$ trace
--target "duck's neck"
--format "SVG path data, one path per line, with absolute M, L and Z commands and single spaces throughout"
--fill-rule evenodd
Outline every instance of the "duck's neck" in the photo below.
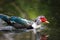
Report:
M 38 25 L 35 21 L 32 25 L 33 28 L 40 28 L 41 26 L 41 24 Z

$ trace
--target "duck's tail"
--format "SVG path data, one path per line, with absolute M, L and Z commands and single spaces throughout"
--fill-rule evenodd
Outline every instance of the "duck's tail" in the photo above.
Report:
M 9 19 L 9 16 L 2 14 L 0 14 L 0 19 L 3 19 L 1 20 L 5 21 L 9 26 L 11 23 Z

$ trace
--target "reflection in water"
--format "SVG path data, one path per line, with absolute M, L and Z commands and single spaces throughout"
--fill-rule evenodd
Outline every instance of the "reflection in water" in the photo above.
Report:
M 0 40 L 34 40 L 34 36 L 33 32 L 29 31 L 31 32 L 24 32 L 20 33 L 10 32 L 3 33 L 3 36 L 0 37 Z M 33 35 L 33 36 L 32 37 L 32 35 Z
M 1 37 L 0 35 L 0 40 L 14 40 L 14 38 L 13 38 L 15 34 L 16 33 L 3 33 Z

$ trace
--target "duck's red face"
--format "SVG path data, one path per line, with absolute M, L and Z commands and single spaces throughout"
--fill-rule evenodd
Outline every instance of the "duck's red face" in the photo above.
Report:
M 42 21 L 40 22 L 49 23 L 45 17 L 41 17 L 40 19 Z

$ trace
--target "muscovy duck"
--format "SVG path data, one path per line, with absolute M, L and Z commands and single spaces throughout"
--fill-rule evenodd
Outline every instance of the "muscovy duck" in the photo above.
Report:
M 7 21 L 7 24 L 14 27 L 18 29 L 22 29 L 26 28 L 27 29 L 33 29 L 40 28 L 41 27 L 41 23 L 46 22 L 44 23 L 49 23 L 46 18 L 45 16 L 39 16 L 34 20 L 36 21 L 32 21 L 25 19 L 24 19 L 20 17 L 13 16 L 9 17 L 5 15 L 0 15 L 0 18 L 4 20 L 6 23 Z

